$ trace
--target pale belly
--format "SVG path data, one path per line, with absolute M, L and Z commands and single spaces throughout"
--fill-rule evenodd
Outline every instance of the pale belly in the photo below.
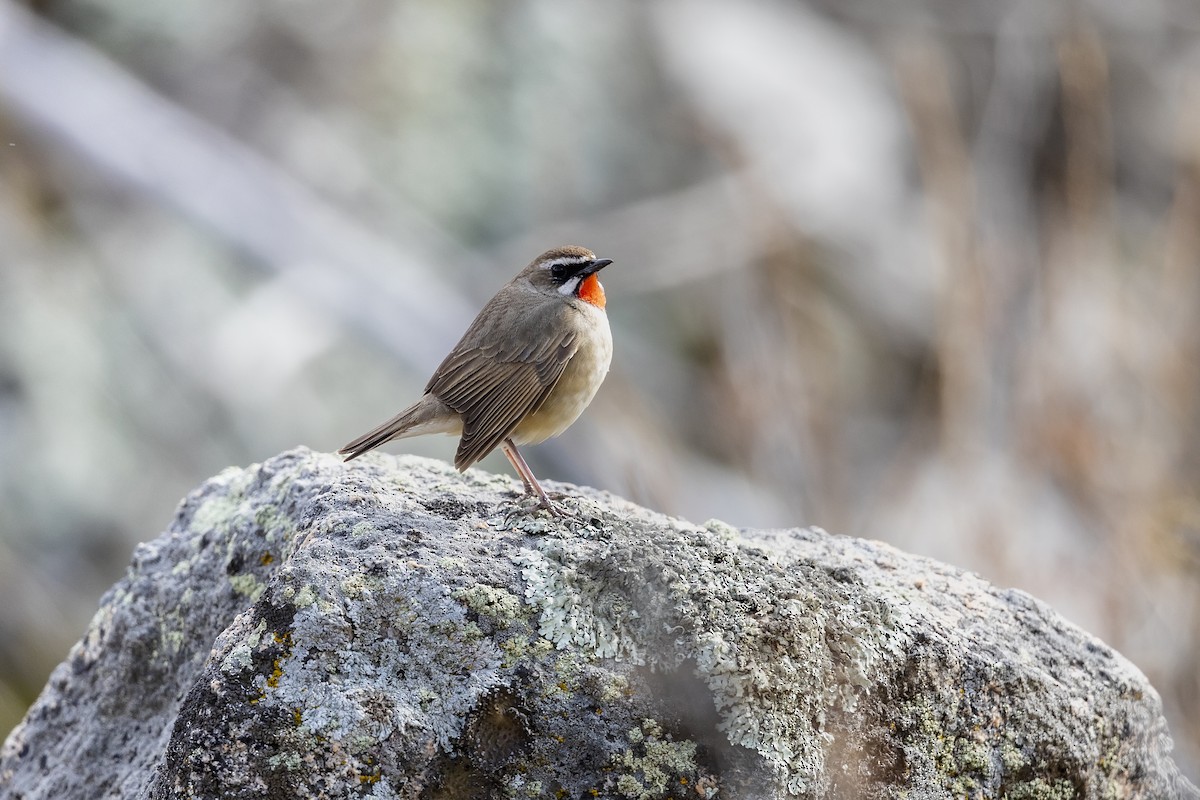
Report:
M 537 411 L 526 418 L 513 432 L 512 439 L 516 444 L 535 444 L 560 434 L 573 423 L 590 403 L 609 370 L 612 353 L 612 339 L 606 315 L 602 311 L 588 312 L 586 318 L 594 325 L 594 335 L 583 338 L 585 342 L 567 364 L 562 375 L 551 394 Z

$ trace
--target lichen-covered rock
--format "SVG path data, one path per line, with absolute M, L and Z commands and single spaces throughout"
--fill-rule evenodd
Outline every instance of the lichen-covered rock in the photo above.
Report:
M 530 516 L 515 507 L 512 481 L 421 459 L 372 455 L 346 466 L 333 457 L 298 449 L 246 470 L 229 469 L 187 498 L 168 532 L 137 550 L 128 575 L 107 594 L 93 622 L 0 753 L 0 794 L 7 798 L 642 798 L 1200 798 L 1175 769 L 1157 695 L 1133 665 L 1026 594 L 997 589 L 966 573 L 871 542 L 832 537 L 820 531 L 740 532 L 715 521 L 698 527 L 589 490 L 569 489 L 575 520 Z

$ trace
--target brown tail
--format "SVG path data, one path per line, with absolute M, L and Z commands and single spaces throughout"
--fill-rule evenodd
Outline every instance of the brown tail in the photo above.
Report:
M 461 433 L 461 417 L 432 395 L 426 394 L 420 401 L 400 412 L 391 419 L 342 447 L 338 452 L 346 456 L 345 461 L 351 460 L 393 439 L 432 433 Z
M 345 461 L 351 460 L 393 439 L 402 437 L 410 429 L 421 422 L 420 416 L 416 413 L 422 404 L 418 403 L 405 409 L 389 420 L 374 429 L 355 439 L 339 449 L 338 453 L 346 456 Z

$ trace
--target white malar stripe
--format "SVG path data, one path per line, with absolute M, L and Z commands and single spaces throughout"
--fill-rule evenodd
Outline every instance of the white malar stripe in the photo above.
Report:
M 565 296 L 572 296 L 575 292 L 576 288 L 581 280 L 580 276 L 574 276 L 566 281 L 560 286 L 558 288 L 559 293 Z

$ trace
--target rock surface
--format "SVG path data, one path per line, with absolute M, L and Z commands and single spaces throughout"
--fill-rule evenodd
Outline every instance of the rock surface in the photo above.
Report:
M 695 526 L 592 491 L 565 487 L 579 518 L 564 522 L 517 511 L 513 481 L 422 459 L 373 455 L 350 464 L 301 448 L 247 469 L 228 469 L 187 497 L 167 532 L 137 549 L 127 575 L 107 594 L 89 628 L 0 753 L 0 796 L 7 798 L 631 798 L 1200 798 L 1175 769 L 1157 695 L 1135 666 L 1031 597 L 883 545 L 806 530 L 741 533 L 719 522 Z

